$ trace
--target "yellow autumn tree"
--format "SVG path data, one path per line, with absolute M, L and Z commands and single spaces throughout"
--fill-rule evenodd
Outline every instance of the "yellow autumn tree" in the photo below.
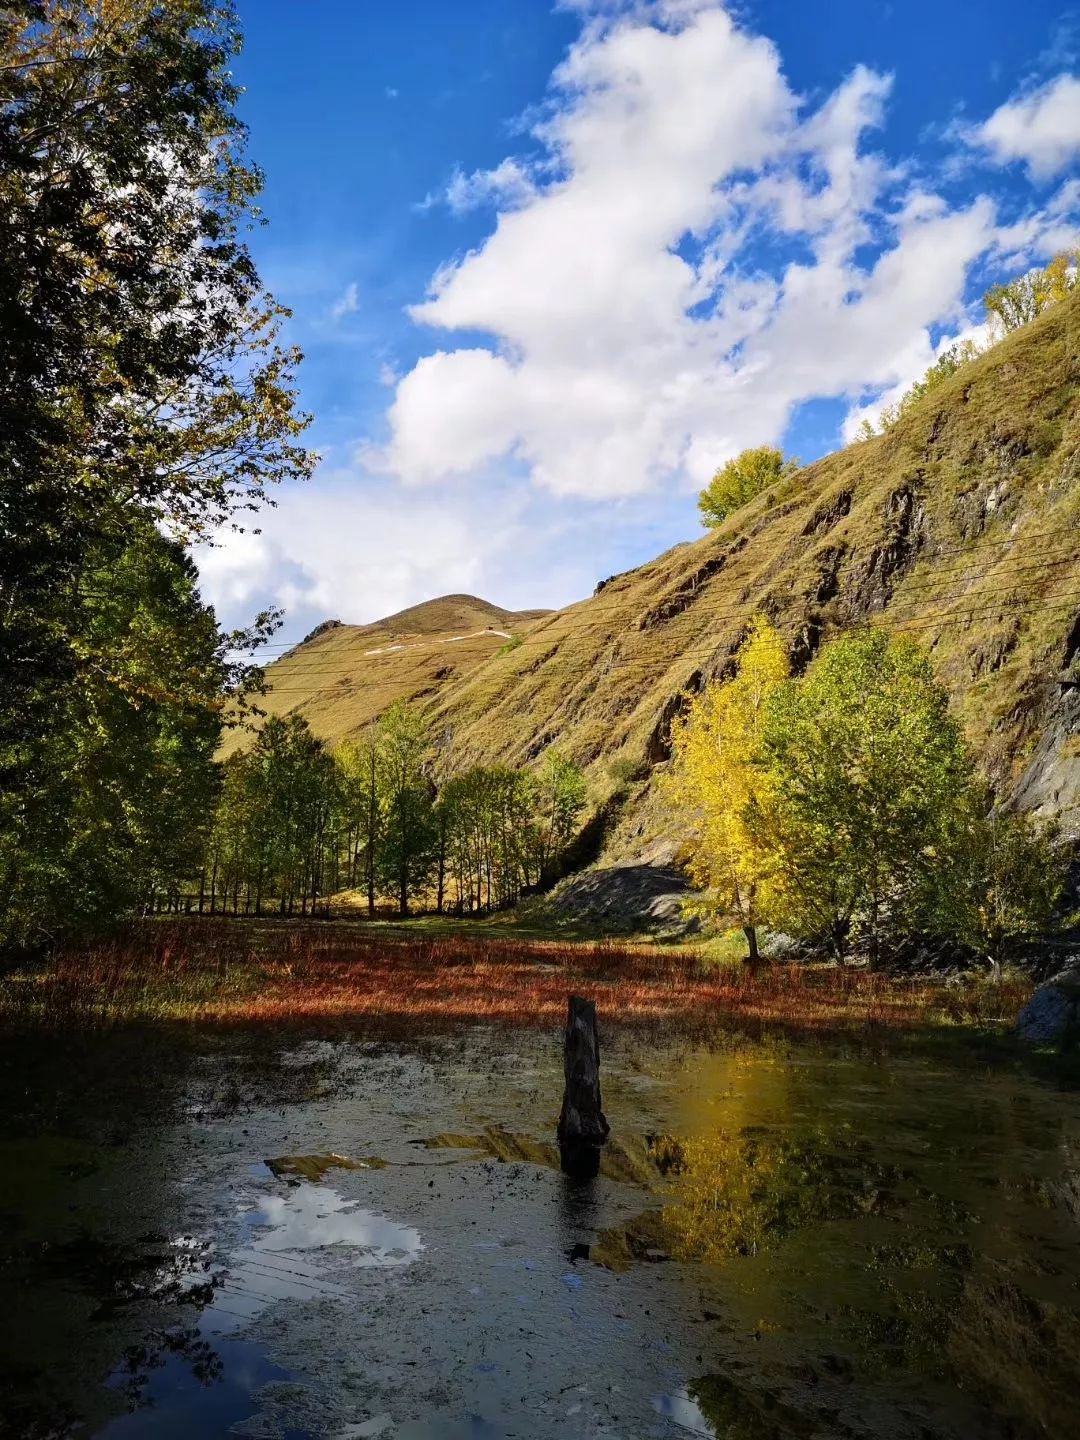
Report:
M 755 840 L 750 819 L 765 803 L 770 782 L 768 768 L 762 763 L 761 741 L 767 701 L 789 674 L 788 652 L 780 635 L 763 615 L 754 617 L 733 679 L 710 686 L 694 700 L 686 717 L 673 730 L 673 763 L 666 782 L 667 796 L 687 820 L 689 833 L 689 872 L 695 884 L 706 892 L 716 913 L 735 918 L 746 934 L 749 964 L 759 964 L 757 934 L 772 877 L 773 855 Z
M 1028 323 L 1049 306 L 1065 298 L 1080 282 L 1080 249 L 1058 253 L 1043 269 L 1033 269 L 1009 282 L 991 287 L 983 298 L 988 319 L 1004 333 L 1008 333 Z

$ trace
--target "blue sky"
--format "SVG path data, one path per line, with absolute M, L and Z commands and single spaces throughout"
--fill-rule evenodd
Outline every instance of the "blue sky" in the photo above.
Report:
M 693 497 L 711 470 L 745 445 L 770 441 L 809 461 L 843 443 L 860 419 L 922 372 L 942 343 L 979 325 L 978 298 L 988 282 L 1036 263 L 1076 237 L 1080 196 L 1080 13 L 1044 3 L 758 3 L 724 7 L 712 0 L 512 0 L 410 0 L 391 6 L 368 0 L 238 0 L 247 40 L 238 68 L 253 156 L 267 174 L 263 205 L 270 222 L 251 242 L 266 283 L 294 312 L 291 335 L 306 352 L 301 385 L 322 465 L 309 485 L 281 492 L 259 535 L 231 536 L 200 558 L 207 595 L 236 624 L 268 602 L 286 605 L 288 640 L 330 615 L 359 623 L 438 593 L 467 589 L 507 606 L 560 605 L 589 593 L 597 581 L 700 532 Z

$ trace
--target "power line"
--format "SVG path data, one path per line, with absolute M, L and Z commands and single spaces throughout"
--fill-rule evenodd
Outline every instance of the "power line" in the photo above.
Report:
M 1024 533 L 998 540 L 973 540 L 969 545 L 940 550 L 928 553 L 916 560 L 936 560 L 951 556 L 967 557 L 971 554 L 971 545 L 977 545 L 982 549 L 991 548 L 1002 548 L 1023 543 L 1036 542 L 1044 539 L 1061 541 L 1060 530 Z M 595 596 L 586 597 L 553 611 L 549 615 L 538 617 L 537 624 L 543 621 L 557 618 L 576 606 L 589 605 L 591 614 L 609 613 L 626 608 L 621 605 L 611 605 L 605 602 L 601 605 L 592 605 L 590 601 L 595 600 Z M 259 647 L 261 651 L 278 649 L 284 652 L 297 649 L 309 642 L 302 640 L 295 642 L 273 642 L 267 646 Z M 882 542 L 872 544 L 846 546 L 845 555 L 858 554 L 865 551 L 883 548 Z M 355 626 L 349 625 L 341 628 L 377 631 L 383 621 L 374 621 Z M 732 560 L 742 553 L 740 549 L 729 553 Z M 802 559 L 815 553 L 809 547 Z M 811 537 L 794 536 L 793 540 L 801 538 L 813 539 Z M 472 634 L 477 635 L 491 632 L 479 631 Z M 378 639 L 378 635 L 373 633 L 371 638 Z M 622 577 L 614 576 L 613 581 Z M 323 633 L 333 633 L 332 630 Z M 399 632 L 405 634 L 410 632 Z
M 1011 581 L 1017 577 L 1080 561 L 1080 551 L 1068 555 L 1041 560 L 1005 571 L 993 570 L 974 572 L 967 577 L 972 583 L 991 577 L 1001 581 Z M 901 581 L 903 592 L 892 597 L 896 604 L 902 604 L 911 597 L 932 592 L 948 582 L 949 577 L 938 576 L 913 585 Z M 703 617 L 712 623 L 744 618 L 748 608 L 748 603 L 729 610 L 704 610 L 700 607 L 695 610 L 694 617 L 699 620 Z M 379 657 L 370 653 L 364 653 L 345 663 L 344 668 L 334 671 L 326 670 L 327 676 L 350 679 L 358 667 Z M 300 674 L 323 671 L 323 663 L 312 657 L 306 661 L 289 666 L 287 678 L 291 679 Z M 440 652 L 445 642 L 432 641 L 427 647 L 422 643 L 401 647 L 396 653 L 420 651 L 428 655 Z M 963 588 L 949 594 L 932 596 L 935 601 L 942 604 L 969 596 L 972 585 L 966 583 Z M 643 613 L 648 613 L 648 606 Z
M 1021 576 L 1036 572 L 1045 572 L 1055 567 L 1080 561 L 1080 551 L 1067 555 L 1018 566 L 1007 571 L 989 570 L 972 573 L 969 578 L 973 583 L 990 577 L 1007 582 Z M 321 674 L 328 683 L 352 681 L 355 672 L 376 657 L 362 655 L 339 670 L 328 670 L 314 660 L 289 667 L 286 678 L 290 681 L 305 673 Z M 750 605 L 746 604 L 729 610 L 695 611 L 695 618 L 712 624 L 745 618 Z M 947 580 L 937 577 L 924 584 L 906 585 L 900 594 L 895 596 L 894 603 L 899 606 L 911 597 L 931 591 Z M 940 605 L 966 598 L 973 600 L 984 598 L 971 594 L 971 584 L 951 594 L 933 596 L 934 602 Z M 308 687 L 287 685 L 275 686 L 271 677 L 273 667 L 268 667 L 267 682 L 276 693 L 311 693 Z M 416 645 L 395 653 L 424 649 L 423 645 Z M 912 623 L 897 620 L 893 628 Z M 994 608 L 1006 602 L 1000 598 Z M 942 614 L 956 614 L 943 610 Z M 625 657 L 628 664 L 633 657 Z
M 621 657 L 605 661 L 596 660 L 590 665 L 564 661 L 553 665 L 546 663 L 537 666 L 534 672 L 513 672 L 507 679 L 522 681 L 531 673 L 541 674 L 545 677 L 570 671 L 591 682 L 615 669 L 636 665 L 648 668 L 648 661 L 637 657 Z M 943 611 L 935 618 L 894 622 L 887 627 L 894 632 L 920 631 L 999 614 L 1007 601 L 1003 598 L 994 604 L 983 608 Z M 1039 605 L 1045 611 L 1072 605 L 1080 599 L 1080 590 L 1051 598 L 1035 597 L 1025 605 L 1013 606 L 1014 613 L 1023 613 Z M 392 680 L 373 682 L 358 681 L 340 686 L 335 698 L 345 698 L 356 694 L 362 689 L 373 691 L 384 689 L 400 691 L 400 684 Z M 670 669 L 681 660 L 715 657 L 718 648 L 715 644 L 707 647 L 682 649 L 669 661 L 663 663 L 662 669 Z M 265 698 L 285 694 L 302 694 L 312 699 L 317 698 L 310 687 L 272 687 Z M 888 619 L 883 611 L 867 617 L 870 622 Z

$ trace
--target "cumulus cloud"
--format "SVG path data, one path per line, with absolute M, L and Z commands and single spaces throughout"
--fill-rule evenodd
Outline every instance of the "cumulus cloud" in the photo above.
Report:
M 222 532 L 217 544 L 196 551 L 203 590 L 225 625 L 242 625 L 268 603 L 286 608 L 286 638 L 297 639 L 326 617 L 362 624 L 441 593 L 475 593 L 512 610 L 566 604 L 591 592 L 599 576 L 629 567 L 645 553 L 658 553 L 685 536 L 685 522 L 659 494 L 583 517 L 581 503 L 561 503 L 504 478 L 460 491 L 401 492 L 373 479 L 356 466 L 323 464 L 312 483 L 280 492 L 277 507 L 260 515 L 261 533 Z
M 451 591 L 473 591 L 493 578 L 492 557 L 513 551 L 520 503 L 509 497 L 466 504 L 439 496 L 415 498 L 405 507 L 394 493 L 366 486 L 353 470 L 323 467 L 311 485 L 283 493 L 276 508 L 263 514 L 261 534 L 230 532 L 196 554 L 203 586 L 229 623 L 242 621 L 271 593 L 296 622 L 335 616 L 351 621 L 370 621 L 425 596 Z
M 953 210 L 872 148 L 890 92 L 891 78 L 861 66 L 813 108 L 791 92 L 773 44 L 740 28 L 715 0 L 658 3 L 575 5 L 588 14 L 581 36 L 552 77 L 549 104 L 530 130 L 540 158 L 527 162 L 509 157 L 491 171 L 457 178 L 454 205 L 500 204 L 493 231 L 479 247 L 440 269 L 411 317 L 420 325 L 471 336 L 467 347 L 439 346 L 401 378 L 387 416 L 389 439 L 368 461 L 412 486 L 467 476 L 508 457 L 522 464 L 535 485 L 561 496 L 616 497 L 700 483 L 727 457 L 749 444 L 780 440 L 796 405 L 815 396 L 851 397 L 909 382 L 913 367 L 931 359 L 930 328 L 964 323 L 963 298 L 971 265 L 997 244 L 997 209 L 986 196 Z
M 1044 181 L 1061 174 L 1080 157 L 1080 76 L 1061 74 L 1038 89 L 1016 96 L 996 109 L 984 123 L 964 132 L 969 144 L 986 152 L 998 163 L 1023 162 L 1034 180 Z
M 867 403 L 853 406 L 845 417 L 841 428 L 844 444 L 859 438 L 864 422 L 868 421 L 876 429 L 880 428 L 882 412 L 894 406 L 903 396 L 947 350 L 956 345 L 973 344 L 979 352 L 987 348 L 1000 336 L 993 325 L 982 321 L 942 335 L 936 345 L 931 345 L 925 332 L 913 343 L 907 356 L 897 358 L 897 366 L 904 371 L 897 382 Z
M 724 460 L 750 444 L 779 443 L 799 405 L 820 396 L 845 402 L 847 438 L 918 378 L 947 344 L 972 332 L 967 298 L 974 268 L 1011 274 L 1063 247 L 1075 232 L 1080 183 L 1069 176 L 1037 206 L 1013 204 L 1005 222 L 989 193 L 949 201 L 922 180 L 916 162 L 883 155 L 880 138 L 892 77 L 861 65 L 812 104 L 792 91 L 774 45 L 737 25 L 718 0 L 560 0 L 581 17 L 580 35 L 552 76 L 547 101 L 531 113 L 516 152 L 488 170 L 458 172 L 419 208 L 494 212 L 483 239 L 439 268 L 411 313 L 425 352 L 403 373 L 385 363 L 378 376 L 389 397 L 383 441 L 361 448 L 353 470 L 324 470 L 305 494 L 285 496 L 260 537 L 233 537 L 202 562 L 210 591 L 236 614 L 274 592 L 298 617 L 370 619 L 437 592 L 473 589 L 509 606 L 561 602 L 686 535 L 693 511 L 688 497 Z M 1062 172 L 1075 150 L 1079 112 L 1066 77 L 1019 97 L 960 138 L 999 161 L 1020 160 L 1035 178 Z M 358 308 L 358 289 L 351 284 L 332 309 L 336 319 Z

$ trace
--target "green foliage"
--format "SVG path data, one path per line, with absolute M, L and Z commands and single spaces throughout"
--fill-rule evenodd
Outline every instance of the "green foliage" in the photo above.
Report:
M 140 887 L 168 888 L 199 829 L 184 797 L 208 794 L 223 694 L 243 677 L 224 661 L 212 615 L 198 602 L 193 573 L 175 546 L 260 503 L 270 482 L 308 474 L 312 459 L 296 442 L 306 420 L 294 412 L 294 352 L 276 342 L 282 311 L 263 291 L 241 234 L 253 215 L 260 176 L 245 161 L 231 65 L 240 40 L 230 0 L 112 0 L 107 6 L 57 0 L 7 9 L 0 24 L 0 62 L 5 88 L 0 138 L 0 577 L 0 945 L 28 946 L 70 926 L 128 909 Z M 174 625 L 161 595 L 171 589 L 180 601 Z M 170 840 L 150 838 L 170 826 Z
M 508 654 L 520 647 L 523 642 L 523 636 L 520 634 L 512 634 L 509 640 L 496 651 L 496 656 L 500 657 Z
M 642 767 L 641 762 L 625 756 L 616 756 L 607 764 L 607 772 L 619 792 L 625 793 L 629 786 L 642 777 Z
M 1041 269 L 1034 269 L 1006 283 L 995 285 L 983 295 L 983 303 L 987 316 L 1000 337 L 1027 324 L 1050 305 L 1064 299 L 1076 285 L 1080 274 L 1080 252 L 1062 252 Z M 863 419 L 858 439 L 865 440 L 890 430 L 928 394 L 983 352 L 973 340 L 956 342 L 942 353 L 921 379 L 915 382 L 895 404 L 881 409 L 877 427 L 868 419 Z
M 827 942 L 842 961 L 853 939 L 864 941 L 876 958 L 883 939 L 927 931 L 956 941 L 988 960 L 997 975 L 1013 946 L 1049 932 L 1065 882 L 1068 854 L 1053 828 L 993 807 L 989 789 L 975 779 L 970 755 L 943 688 L 934 681 L 928 659 L 914 642 L 878 629 L 850 633 L 825 646 L 803 677 L 786 681 L 786 657 L 775 630 L 758 620 L 734 678 L 703 693 L 673 736 L 673 765 L 665 789 L 685 816 L 690 874 L 716 912 L 741 922 L 755 957 L 754 927 L 763 922 L 797 937 Z
M 442 909 L 448 901 L 457 914 L 494 910 L 516 902 L 523 889 L 539 879 L 534 829 L 537 788 L 534 777 L 528 772 L 503 766 L 475 767 L 447 781 L 439 797 L 439 812 L 445 835 L 444 865 L 440 868 L 437 908 Z
M 384 830 L 384 817 L 380 794 L 379 747 L 377 730 L 371 726 L 362 740 L 348 739 L 336 749 L 346 849 L 345 860 L 346 884 L 355 889 L 362 880 L 367 897 L 369 915 L 374 917 L 376 906 L 377 876 L 377 858 Z
M 771 485 L 795 472 L 800 467 L 796 458 L 786 459 L 781 451 L 767 445 L 746 450 L 720 468 L 698 498 L 698 507 L 705 525 L 712 528 L 722 525 L 729 516 Z
M 251 751 L 232 757 L 224 767 L 224 781 L 200 889 L 200 909 L 207 905 L 211 914 L 230 906 L 236 914 L 243 893 L 245 910 L 262 913 L 264 900 L 273 895 L 282 914 L 314 912 L 320 896 L 330 882 L 326 872 L 329 843 L 341 806 L 337 771 L 331 756 L 300 716 L 269 717 Z
M 1017 944 L 1044 936 L 1052 928 L 1055 909 L 1066 886 L 1069 853 L 1056 828 L 1026 815 L 995 808 L 987 788 L 975 785 L 951 819 L 948 842 L 931 876 L 926 910 L 936 930 L 957 940 L 985 959 L 996 976 Z
M 947 835 L 947 822 L 964 800 L 971 770 L 959 725 L 948 712 L 947 694 L 933 679 L 928 659 L 911 640 L 871 629 L 843 636 L 824 648 L 803 678 L 778 688 L 768 708 L 763 741 L 773 783 L 766 802 L 750 820 L 760 843 L 775 851 L 780 872 L 771 911 L 778 927 L 796 936 L 827 936 L 838 958 L 843 958 L 853 931 L 865 937 L 876 952 L 884 925 L 899 929 L 909 919 Z
M 559 856 L 571 839 L 586 798 L 585 780 L 579 768 L 559 749 L 552 747 L 545 752 L 536 781 L 536 840 L 539 881 L 551 879 Z
M 396 892 L 400 915 L 408 915 L 410 895 L 427 884 L 435 862 L 437 833 L 434 811 L 434 786 L 427 774 L 429 743 L 426 725 L 419 711 L 400 701 L 391 706 L 378 723 L 376 743 L 377 781 L 384 822 L 377 860 L 381 881 Z
M 486 912 L 514 903 L 524 890 L 548 880 L 573 834 L 585 797 L 581 770 L 557 752 L 549 752 L 537 771 L 480 765 L 449 778 L 438 792 L 431 774 L 431 749 L 424 717 L 413 707 L 399 701 L 365 735 L 330 752 L 298 715 L 268 720 L 252 750 L 230 756 L 199 890 L 199 910 L 261 913 L 272 897 L 282 914 L 314 912 L 318 900 L 339 889 L 365 886 L 371 915 L 379 895 L 392 894 L 403 917 L 419 902 L 460 914 Z
M 31 947 L 66 931 L 94 929 L 118 913 L 147 908 L 176 889 L 198 862 L 218 789 L 213 756 L 221 732 L 220 710 L 235 671 L 226 654 L 234 638 L 220 635 L 212 611 L 199 600 L 194 567 L 176 542 L 165 539 L 147 519 L 120 556 L 98 562 L 94 551 L 87 556 L 86 599 L 77 652 L 81 663 L 76 680 L 54 690 L 48 728 L 7 751 L 8 764 L 20 764 L 20 788 L 4 798 L 5 825 L 0 832 L 0 936 L 8 943 Z

